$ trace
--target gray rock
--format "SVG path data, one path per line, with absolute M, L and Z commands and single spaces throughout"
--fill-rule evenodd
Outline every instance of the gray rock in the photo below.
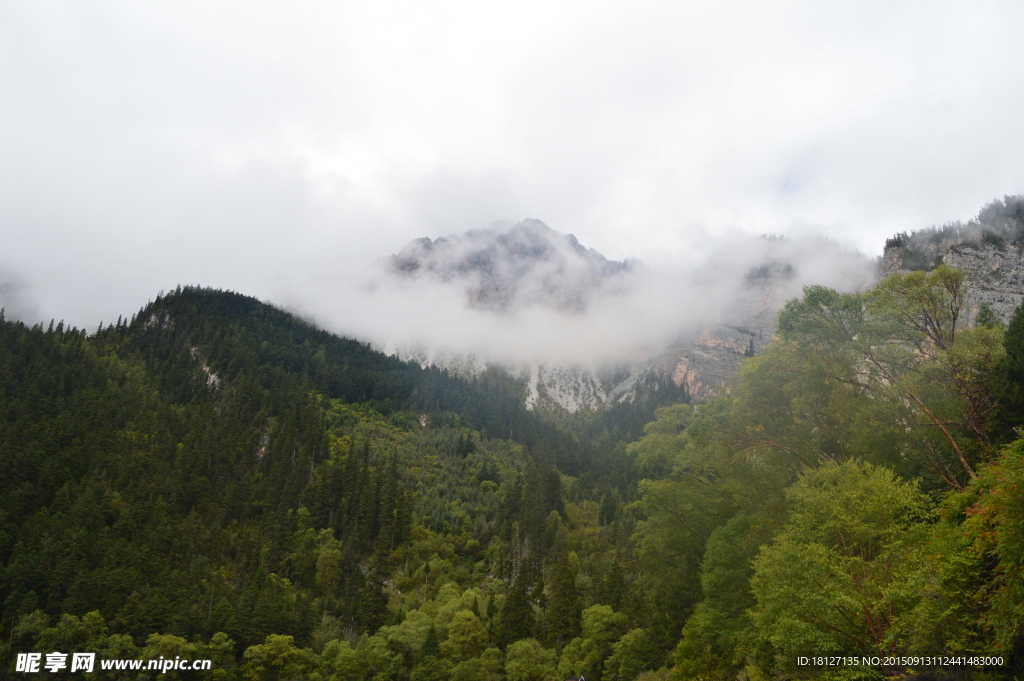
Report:
M 901 234 L 887 241 L 881 264 L 881 276 L 918 270 L 928 271 L 942 264 L 962 269 L 968 282 L 967 307 L 967 322 L 972 324 L 982 304 L 988 304 L 998 318 L 1007 323 L 1024 298 L 1024 196 L 1008 197 L 984 207 L 977 217 L 967 223 L 953 223 L 908 234 Z

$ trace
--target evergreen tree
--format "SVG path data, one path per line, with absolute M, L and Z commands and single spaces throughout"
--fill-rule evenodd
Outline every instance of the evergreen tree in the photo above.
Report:
M 432 623 L 429 627 L 420 652 L 421 657 L 425 658 L 429 656 L 437 657 L 440 653 L 440 644 L 436 629 Z
M 620 562 L 616 559 L 605 577 L 603 588 L 603 602 L 612 607 L 616 612 L 620 610 L 628 588 L 624 571 Z
M 603 525 L 611 524 L 614 520 L 618 513 L 618 504 L 614 490 L 608 489 L 603 496 L 599 512 L 599 522 Z
M 994 311 L 989 303 L 981 303 L 975 321 L 975 325 L 990 327 L 1000 323 Z
M 499 617 L 498 636 L 500 647 L 505 648 L 511 643 L 532 637 L 536 624 L 533 606 L 530 599 L 531 585 L 522 571 L 510 588 Z
M 1024 427 L 1024 303 L 1016 308 L 1003 339 L 1006 354 L 998 363 L 995 369 L 994 393 L 998 404 L 993 419 L 993 432 L 996 439 L 1001 442 L 1008 442 L 1019 437 L 1014 428 Z
M 546 630 L 548 643 L 559 648 L 580 633 L 580 621 L 582 610 L 582 604 L 575 582 L 576 576 L 570 564 L 568 553 L 563 553 L 550 569 L 550 597 L 547 602 L 546 621 Z
M 357 622 L 362 630 L 372 633 L 387 621 L 387 595 L 379 578 L 371 576 L 359 594 L 357 617 Z

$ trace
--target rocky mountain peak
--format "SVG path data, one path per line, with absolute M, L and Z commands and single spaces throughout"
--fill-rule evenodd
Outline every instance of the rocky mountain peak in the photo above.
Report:
M 985 206 L 976 217 L 966 223 L 956 222 L 911 232 L 899 233 L 886 241 L 881 267 L 881 275 L 918 270 L 930 271 L 943 264 L 962 269 L 968 284 L 967 304 L 969 321 L 975 318 L 982 305 L 987 305 L 1003 322 L 1008 322 L 1017 306 L 1024 300 L 1024 196 L 1007 196 Z
M 432 343 L 406 339 L 387 346 L 401 357 L 461 375 L 477 375 L 494 361 L 525 381 L 527 405 L 576 411 L 633 399 L 639 389 L 669 382 L 683 388 L 691 399 L 701 401 L 718 395 L 746 358 L 761 351 L 773 340 L 778 309 L 806 283 L 825 283 L 847 288 L 866 285 L 876 274 L 866 259 L 825 240 L 793 240 L 768 236 L 718 248 L 704 265 L 686 270 L 650 270 L 636 261 L 614 261 L 538 220 L 528 219 L 514 225 L 504 224 L 434 239 L 426 237 L 413 240 L 393 256 L 377 261 L 387 276 L 421 293 L 431 291 L 424 303 L 456 297 L 464 303 L 467 327 L 507 328 L 508 334 L 499 340 L 504 356 L 491 356 L 495 343 Z M 522 342 L 510 350 L 505 338 L 519 336 Z M 501 314 L 501 319 L 480 317 L 480 312 Z
M 628 275 L 635 270 L 635 263 L 609 260 L 595 250 L 586 248 L 572 235 L 560 234 L 539 220 L 527 219 L 513 226 L 499 225 L 435 239 L 424 237 L 412 241 L 385 262 L 386 269 L 404 277 L 423 277 L 464 286 L 468 302 L 472 307 L 502 311 L 520 307 L 541 306 L 563 311 L 583 312 L 593 298 L 628 287 Z

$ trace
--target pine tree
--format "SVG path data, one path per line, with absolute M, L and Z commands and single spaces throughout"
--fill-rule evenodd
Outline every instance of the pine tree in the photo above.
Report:
M 371 575 L 360 592 L 358 602 L 357 619 L 361 629 L 369 633 L 373 633 L 387 621 L 387 605 L 388 599 L 380 579 Z
M 615 493 L 609 489 L 604 495 L 599 510 L 599 522 L 603 525 L 611 524 L 614 520 L 618 513 L 618 505 Z
M 532 604 L 530 600 L 531 585 L 522 572 L 513 583 L 500 614 L 498 635 L 499 645 L 503 648 L 513 642 L 533 636 L 535 625 L 535 618 Z
M 616 560 L 609 571 L 604 580 L 603 593 L 605 604 L 610 605 L 614 610 L 618 611 L 621 609 L 622 603 L 628 589 L 624 571 L 620 562 Z
M 563 553 L 552 567 L 550 573 L 550 597 L 547 604 L 546 621 L 547 637 L 549 644 L 560 647 L 575 637 L 580 635 L 582 606 L 580 597 L 575 584 L 575 575 L 570 564 L 567 553 Z
M 420 652 L 422 658 L 430 656 L 436 657 L 440 655 L 440 642 L 435 628 L 432 624 L 428 629 L 425 639 Z
M 975 319 L 975 324 L 981 326 L 993 326 L 1000 323 L 989 303 L 981 303 L 978 313 Z
M 995 382 L 993 391 L 998 405 L 993 418 L 992 431 L 994 440 L 1001 442 L 1008 442 L 1019 437 L 1015 429 L 1024 426 L 1024 303 L 1016 308 L 1004 337 L 1005 356 L 995 367 Z

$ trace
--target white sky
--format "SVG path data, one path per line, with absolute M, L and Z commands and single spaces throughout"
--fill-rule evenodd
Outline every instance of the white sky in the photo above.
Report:
M 826 234 L 875 256 L 891 233 L 969 217 L 993 198 L 1024 192 L 1024 90 L 1022 86 L 1024 2 L 858 1 L 706 2 L 192 2 L 0 0 L 0 298 L 27 320 L 59 318 L 90 327 L 134 311 L 161 290 L 188 283 L 218 286 L 301 306 L 301 292 L 398 250 L 409 240 L 534 216 L 614 259 L 691 260 L 720 232 Z

